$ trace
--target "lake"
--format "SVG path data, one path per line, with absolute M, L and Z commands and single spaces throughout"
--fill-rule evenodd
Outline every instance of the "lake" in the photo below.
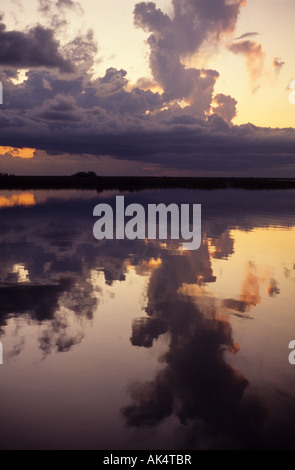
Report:
M 204 190 L 159 189 L 124 193 L 126 204 L 202 204 L 201 245 L 197 250 L 185 251 L 180 240 L 96 240 L 93 235 L 93 208 L 101 202 L 114 206 L 118 192 L 109 190 L 99 193 L 94 190 L 52 190 L 0 191 L 0 339 L 3 349 L 3 363 L 0 367 L 0 449 L 133 449 L 199 450 L 214 449 L 295 449 L 295 366 L 289 363 L 289 344 L 295 337 L 295 190 L 250 190 L 236 189 Z

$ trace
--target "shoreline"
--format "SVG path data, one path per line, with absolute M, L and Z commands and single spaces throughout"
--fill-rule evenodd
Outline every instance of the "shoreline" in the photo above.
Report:
M 30 189 L 92 189 L 100 192 L 105 190 L 134 191 L 139 191 L 149 189 L 202 189 L 204 190 L 225 189 L 269 190 L 280 189 L 295 189 L 295 178 L 258 178 L 224 177 L 197 177 L 135 176 L 75 176 L 21 176 L 9 175 L 7 176 L 0 176 L 0 189 L 19 189 L 23 190 Z

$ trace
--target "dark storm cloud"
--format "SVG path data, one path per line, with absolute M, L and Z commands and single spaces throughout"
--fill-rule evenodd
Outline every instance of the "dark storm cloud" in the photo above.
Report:
M 32 28 L 26 32 L 16 31 L 6 31 L 6 27 L 2 22 L 0 25 L 0 65 L 21 68 L 41 67 L 52 68 L 57 68 L 61 72 L 74 72 L 73 64 L 68 60 L 64 59 L 59 51 L 59 42 L 55 40 L 53 31 L 39 25 Z
M 158 164 L 168 168 L 195 169 L 202 170 L 249 171 L 266 168 L 288 167 L 294 164 L 295 131 L 291 129 L 277 129 L 261 128 L 248 124 L 241 126 L 230 126 L 219 116 L 213 115 L 207 121 L 194 118 L 190 115 L 165 112 L 154 115 L 146 115 L 145 111 L 161 101 L 160 95 L 136 89 L 130 93 L 112 88 L 115 85 L 104 82 L 100 86 L 104 88 L 103 96 L 97 95 L 93 86 L 83 90 L 82 79 L 70 82 L 55 80 L 49 81 L 52 91 L 43 86 L 41 75 L 31 75 L 28 82 L 33 88 L 29 87 L 27 96 L 20 91 L 18 101 L 18 93 L 7 92 L 12 106 L 23 106 L 22 114 L 18 109 L 9 109 L 1 116 L 2 132 L 2 145 L 37 148 L 51 151 L 77 154 L 106 155 L 120 159 Z M 32 110 L 30 104 L 35 104 Z M 109 95 L 105 96 L 107 90 Z
M 279 168 L 287 173 L 294 164 L 295 133 L 292 129 L 274 130 L 250 125 L 232 126 L 232 119 L 237 115 L 237 102 L 233 97 L 220 93 L 215 95 L 214 88 L 220 74 L 215 70 L 193 68 L 184 65 L 186 59 L 199 52 L 208 42 L 218 44 L 222 36 L 234 33 L 240 9 L 246 3 L 242 0 L 228 1 L 182 0 L 172 2 L 173 12 L 170 17 L 151 2 L 138 3 L 134 10 L 134 23 L 149 32 L 150 66 L 153 77 L 152 83 L 160 86 L 158 93 L 147 88 L 151 81 L 140 80 L 133 87 L 128 81 L 127 71 L 110 68 L 94 79 L 91 72 L 98 48 L 91 30 L 78 35 L 61 47 L 53 35 L 53 29 L 36 26 L 24 32 L 7 32 L 3 24 L 0 37 L 6 43 L 0 50 L 0 76 L 4 89 L 4 104 L 0 109 L 1 144 L 6 146 L 36 148 L 55 155 L 61 154 L 88 155 L 95 157 L 106 156 L 126 162 L 158 166 L 164 170 L 205 171 L 252 175 L 265 170 L 272 172 Z M 255 33 L 247 33 L 229 47 L 235 53 L 243 53 L 247 60 L 252 79 L 256 80 L 262 70 L 264 54 L 261 45 L 247 39 Z M 76 9 L 76 2 L 68 1 L 51 2 L 43 0 L 38 5 L 50 21 L 59 9 L 63 18 L 68 21 L 63 11 Z M 30 68 L 25 83 L 13 85 L 11 79 L 17 77 L 17 68 Z M 25 162 L 28 173 L 35 164 L 37 157 Z M 76 69 L 70 76 L 58 74 Z M 8 164 L 4 157 L 0 157 L 2 166 Z M 54 166 L 58 156 L 51 158 Z M 276 69 L 282 66 L 278 59 Z
M 70 96 L 56 95 L 53 100 L 46 100 L 43 105 L 41 110 L 36 109 L 35 112 L 36 116 L 42 118 L 46 120 L 55 121 L 79 121 L 83 118 L 80 113 L 76 111 L 75 104 L 75 100 Z

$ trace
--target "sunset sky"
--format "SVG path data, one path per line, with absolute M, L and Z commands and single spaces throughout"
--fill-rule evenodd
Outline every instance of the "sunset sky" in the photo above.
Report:
M 3 85 L 3 103 L 0 107 L 0 172 L 42 175 L 72 174 L 78 171 L 92 171 L 104 175 L 138 175 L 263 176 L 295 177 L 295 107 L 289 100 L 295 75 L 294 48 L 295 1 L 291 0 L 161 0 L 154 2 L 137 2 L 133 0 L 5 0 L 0 8 L 0 79 Z

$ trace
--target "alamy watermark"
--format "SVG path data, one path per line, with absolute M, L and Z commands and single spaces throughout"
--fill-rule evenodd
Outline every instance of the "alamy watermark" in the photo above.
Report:
M 3 346 L 1 340 L 0 342 L 0 365 L 4 364 L 3 363 Z
M 3 104 L 3 86 L 1 80 L 0 83 L 0 105 Z
M 168 240 L 168 227 L 170 224 L 170 238 L 173 240 L 186 240 L 183 243 L 183 249 L 188 250 L 197 250 L 201 244 L 201 204 L 192 204 L 192 211 L 189 204 L 182 204 L 180 205 L 173 203 L 167 206 L 163 203 L 157 204 L 148 204 L 147 213 L 141 204 L 133 203 L 125 206 L 124 196 L 116 196 L 115 213 L 110 205 L 102 202 L 94 207 L 93 215 L 100 218 L 95 223 L 93 229 L 94 236 L 97 240 L 110 239 L 124 239 L 135 240 L 154 239 L 164 240 Z
M 289 96 L 289 100 L 290 104 L 295 105 L 295 80 L 292 80 L 289 82 L 288 89 L 292 89 L 293 91 L 290 92 Z
M 288 358 L 291 365 L 295 365 L 295 340 L 291 340 L 293 341 L 290 341 L 289 345 L 289 349 L 293 349 L 290 353 Z

